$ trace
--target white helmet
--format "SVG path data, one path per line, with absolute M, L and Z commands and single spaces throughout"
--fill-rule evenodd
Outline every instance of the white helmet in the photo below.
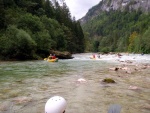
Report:
M 53 96 L 55 97 L 52 97 L 46 102 L 45 107 L 45 113 L 63 113 L 65 111 L 66 107 L 66 101 L 63 97 L 57 96 Z

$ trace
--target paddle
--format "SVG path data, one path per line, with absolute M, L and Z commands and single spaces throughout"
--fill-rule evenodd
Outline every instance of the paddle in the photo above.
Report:
M 114 104 L 110 106 L 108 110 L 108 113 L 120 113 L 121 109 L 121 106 L 117 104 Z

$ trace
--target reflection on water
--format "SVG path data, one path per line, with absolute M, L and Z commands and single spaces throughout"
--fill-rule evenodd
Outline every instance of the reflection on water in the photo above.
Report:
M 122 106 L 122 113 L 150 113 L 150 76 L 149 78 L 150 70 L 146 69 L 130 74 L 112 71 L 109 70 L 110 67 L 114 67 L 120 65 L 120 63 L 112 61 L 104 60 L 93 60 L 85 59 L 87 56 L 82 55 L 83 59 L 81 60 L 76 57 L 76 59 L 66 60 L 60 60 L 56 63 L 51 63 L 44 61 L 37 61 L 15 62 L 1 62 L 0 65 L 0 113 L 44 113 L 44 107 L 47 100 L 51 97 L 55 95 L 63 96 L 67 101 L 67 106 L 66 113 L 106 113 L 109 105 L 116 103 Z M 115 84 L 102 84 L 101 81 L 106 77 L 113 78 L 117 83 Z M 80 83 L 76 80 L 80 78 L 84 78 L 88 81 L 85 83 Z M 137 86 L 140 88 L 137 90 L 130 90 L 128 86 Z

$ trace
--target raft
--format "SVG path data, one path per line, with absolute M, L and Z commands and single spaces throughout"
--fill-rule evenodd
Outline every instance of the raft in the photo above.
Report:
M 95 60 L 97 58 L 90 57 L 90 59 L 94 59 Z
M 56 59 L 47 59 L 48 62 L 58 62 L 58 58 L 54 58 Z
M 49 59 L 48 58 L 44 58 L 45 61 Z
M 90 57 L 90 59 L 95 60 L 100 60 L 102 58 L 94 57 L 96 58 Z
M 45 61 L 52 62 L 58 62 L 58 58 L 52 59 L 44 58 Z

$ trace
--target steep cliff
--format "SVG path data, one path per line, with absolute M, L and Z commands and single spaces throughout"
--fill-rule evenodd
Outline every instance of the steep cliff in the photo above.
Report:
M 86 23 L 89 19 L 90 20 L 98 15 L 103 11 L 108 11 L 108 12 L 113 10 L 128 11 L 130 12 L 134 10 L 140 10 L 145 13 L 150 12 L 150 0 L 102 0 L 99 4 L 91 8 L 88 12 L 84 17 L 80 19 L 81 24 L 82 24 Z

